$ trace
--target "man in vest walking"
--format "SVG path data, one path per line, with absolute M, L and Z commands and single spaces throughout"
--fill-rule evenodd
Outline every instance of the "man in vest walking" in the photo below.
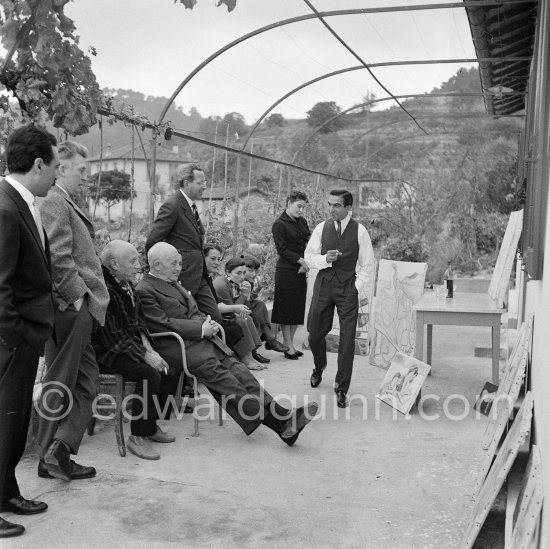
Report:
M 359 302 L 358 297 L 368 278 L 369 267 L 374 260 L 374 255 L 371 240 L 366 228 L 352 218 L 353 195 L 347 190 L 331 190 L 328 197 L 330 219 L 317 225 L 306 248 L 304 256 L 310 268 L 319 270 L 315 281 L 307 325 L 309 333 L 309 341 L 314 360 L 314 369 L 310 380 L 312 388 L 318 387 L 322 380 L 322 375 L 327 365 L 326 346 L 326 336 L 332 327 L 335 306 L 339 317 L 340 335 L 338 354 L 338 368 L 334 384 L 338 407 L 345 408 L 348 404 L 347 394 L 351 380 L 355 347 L 355 339 Z

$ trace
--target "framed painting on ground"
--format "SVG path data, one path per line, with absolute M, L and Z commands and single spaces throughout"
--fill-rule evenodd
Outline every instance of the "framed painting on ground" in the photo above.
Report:
M 398 352 L 393 358 L 379 391 L 377 398 L 396 409 L 403 414 L 408 414 L 415 402 L 430 369 L 429 365 L 414 358 L 408 356 L 402 353 Z

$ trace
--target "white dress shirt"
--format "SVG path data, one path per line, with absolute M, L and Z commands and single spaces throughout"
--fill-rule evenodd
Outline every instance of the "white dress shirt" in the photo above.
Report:
M 42 223 L 38 217 L 39 213 L 36 211 L 35 204 L 35 197 L 27 188 L 12 177 L 8 175 L 9 176 L 4 176 L 5 181 L 7 181 L 20 195 L 27 204 L 29 208 L 34 220 L 38 230 L 39 235 L 44 247 L 44 239 Z
M 180 188 L 180 191 L 181 193 L 184 197 L 188 203 L 191 209 L 194 202 L 187 196 L 183 190 L 183 189 Z
M 359 249 L 358 258 L 356 266 L 356 279 L 355 284 L 359 293 L 366 288 L 371 277 L 371 273 L 374 262 L 374 253 L 370 237 L 365 227 L 359 223 L 358 226 L 358 237 Z M 322 233 L 325 221 L 316 226 L 307 245 L 304 255 L 304 258 L 311 269 L 316 269 L 320 270 L 332 267 L 332 263 L 327 262 L 326 258 L 326 254 L 321 254 L 322 246 Z M 352 215 L 351 211 L 346 218 L 341 221 L 341 230 L 343 234 L 348 225 Z M 336 230 L 338 230 L 337 222 L 333 221 Z M 331 222 L 330 220 L 325 222 Z

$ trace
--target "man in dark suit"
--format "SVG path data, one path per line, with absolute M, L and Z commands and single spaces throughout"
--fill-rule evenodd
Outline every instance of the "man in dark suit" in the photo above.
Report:
M 51 291 L 51 278 L 48 241 L 43 230 L 39 211 L 34 204 L 34 197 L 46 195 L 54 183 L 58 164 L 57 143 L 55 137 L 46 131 L 33 125 L 28 125 L 15 130 L 8 139 L 5 155 L 10 175 L 0 182 L 0 247 L 2 258 L 0 262 L 0 510 L 25 515 L 43 512 L 47 509 L 46 503 L 24 499 L 21 495 L 15 474 L 16 467 L 24 451 L 31 410 L 33 389 L 39 359 L 52 332 L 54 315 Z M 24 527 L 0 518 L 0 538 L 21 535 L 24 531 Z
M 187 365 L 191 373 L 208 388 L 216 400 L 249 436 L 261 423 L 270 428 L 288 445 L 293 445 L 301 431 L 317 413 L 318 405 L 314 402 L 291 411 L 278 404 L 262 386 L 244 364 L 238 362 L 233 353 L 217 335 L 220 326 L 209 317 L 200 312 L 192 296 L 177 282 L 181 266 L 181 257 L 174 247 L 165 243 L 158 243 L 149 250 L 150 273 L 145 275 L 136 288 L 145 314 L 147 325 L 151 332 L 174 331 L 185 340 Z M 169 364 L 181 362 L 179 347 L 167 338 L 156 342 L 158 351 Z
M 309 335 L 309 341 L 315 364 L 310 380 L 311 387 L 316 387 L 321 383 L 323 372 L 327 365 L 326 346 L 326 336 L 332 328 L 335 306 L 339 317 L 340 332 L 338 352 L 338 368 L 335 380 L 335 389 L 338 407 L 343 408 L 348 406 L 347 394 L 351 381 L 355 349 L 355 338 L 359 301 L 359 294 L 367 284 L 374 257 L 371 240 L 366 228 L 352 218 L 353 195 L 347 190 L 332 190 L 328 197 L 330 219 L 321 223 L 315 228 L 306 248 L 304 257 L 310 268 L 319 270 L 315 280 L 307 324 Z
M 203 242 L 204 228 L 200 219 L 195 201 L 200 199 L 206 187 L 205 175 L 200 165 L 196 164 L 186 164 L 179 168 L 176 176 L 180 187 L 179 191 L 162 205 L 153 224 L 150 234 L 146 242 L 147 251 L 156 243 L 163 241 L 173 245 L 181 255 L 183 261 L 183 265 L 179 279 L 182 285 L 191 292 L 200 310 L 220 324 L 222 320 L 217 304 L 208 282 L 208 274 L 203 253 Z
M 59 146 L 60 165 L 56 184 L 40 205 L 43 223 L 50 244 L 55 312 L 54 322 L 56 338 L 48 341 L 45 351 L 46 372 L 42 382 L 45 389 L 39 404 L 40 415 L 38 438 L 40 449 L 38 475 L 43 478 L 59 478 L 66 481 L 93 477 L 96 473 L 95 468 L 82 466 L 70 459 L 70 454 L 77 454 L 84 433 L 90 421 L 93 402 L 97 394 L 99 371 L 90 339 L 95 326 L 104 324 L 109 295 L 104 281 L 100 263 L 95 252 L 93 224 L 76 202 L 86 192 L 87 172 L 85 160 L 87 150 L 76 142 L 66 141 Z

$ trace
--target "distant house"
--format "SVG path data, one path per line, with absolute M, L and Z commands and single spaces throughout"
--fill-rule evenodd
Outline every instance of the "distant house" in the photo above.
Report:
M 131 144 L 113 149 L 109 145 L 103 155 L 101 165 L 99 155 L 95 155 L 87 159 L 90 174 L 96 173 L 101 169 L 107 171 L 116 169 L 130 174 L 132 169 L 132 157 L 134 161 L 134 188 L 136 195 L 133 201 L 133 213 L 140 215 L 148 215 L 151 196 L 148 169 L 151 165 L 151 148 L 146 146 L 146 158 L 139 143 L 134 149 L 133 154 Z M 187 153 L 180 150 L 176 144 L 171 148 L 157 147 L 156 162 L 156 194 L 154 198 L 154 207 L 156 212 L 164 200 L 173 194 L 176 186 L 175 175 L 177 169 L 181 164 L 194 162 Z M 111 208 L 111 220 L 126 218 L 129 214 L 130 201 L 124 201 Z M 100 202 L 96 209 L 96 218 L 107 218 L 107 210 Z
M 203 194 L 202 200 L 197 202 L 197 207 L 203 221 L 208 222 L 209 217 L 226 222 L 230 222 L 234 219 L 235 207 L 235 188 L 213 187 L 213 189 L 207 188 Z M 250 188 L 250 197 L 248 197 L 249 193 L 248 188 L 241 189 L 239 192 L 239 206 L 238 215 L 244 222 L 246 217 L 261 218 L 267 216 L 273 216 L 273 200 L 267 191 L 255 186 Z

